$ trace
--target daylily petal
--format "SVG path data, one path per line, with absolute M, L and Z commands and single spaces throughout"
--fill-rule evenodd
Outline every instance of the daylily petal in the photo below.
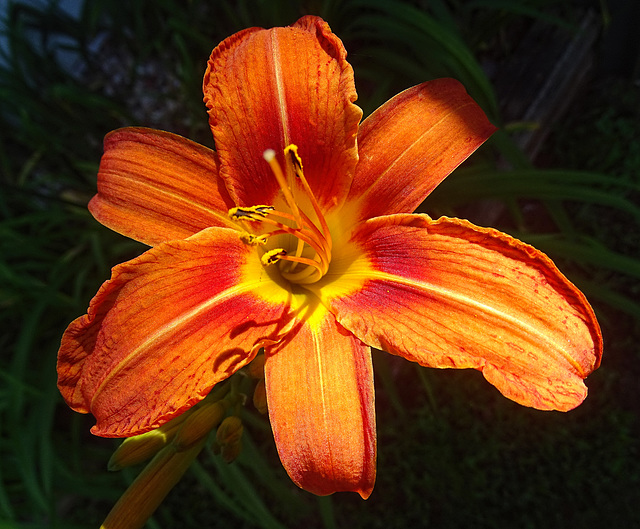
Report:
M 335 319 L 322 305 L 307 307 L 309 318 L 295 329 L 286 341 L 276 346 L 267 348 L 265 370 L 269 416 L 281 461 L 293 481 L 304 489 L 320 496 L 339 491 L 356 491 L 366 499 L 373 489 L 375 478 L 376 443 L 373 380 L 370 349 L 336 323 Z
M 217 159 L 214 151 L 178 135 L 147 128 L 122 128 L 109 133 L 104 140 L 104 154 L 101 160 L 98 176 L 98 193 L 89 204 L 90 211 L 99 222 L 119 233 L 152 246 L 169 240 L 186 238 L 207 227 L 216 226 L 229 226 L 228 211 L 233 204 L 218 174 Z
M 357 128 L 362 112 L 354 103 L 356 96 L 352 69 L 345 59 L 346 53 L 341 41 L 330 30 L 329 26 L 318 17 L 306 16 L 290 27 L 265 30 L 254 28 L 238 33 L 222 42 L 212 53 L 203 82 L 204 100 L 209 110 L 210 122 L 221 163 L 221 174 L 233 198 L 241 205 L 271 204 L 278 190 L 277 184 L 263 157 L 265 149 L 274 149 L 282 165 L 282 150 L 291 143 L 297 145 L 303 162 L 305 175 L 321 206 L 326 210 L 342 203 L 350 187 L 357 158 L 356 140 Z
M 286 303 L 270 303 L 254 292 L 270 281 L 267 276 L 247 277 L 248 261 L 258 260 L 257 253 L 238 239 L 237 232 L 222 228 L 209 228 L 186 240 L 174 240 L 151 249 L 135 259 L 114 267 L 111 280 L 105 282 L 92 301 L 87 314 L 72 322 L 63 337 L 58 359 L 58 387 L 69 405 L 77 411 L 93 414 L 98 421 L 92 432 L 102 436 L 131 436 L 153 429 L 179 414 L 206 396 L 213 385 L 225 379 L 252 359 L 262 338 L 273 338 L 289 318 Z
M 322 289 L 323 300 L 343 326 L 365 342 L 426 366 L 445 368 L 476 368 L 506 396 L 522 404 L 541 409 L 569 410 L 581 403 L 587 392 L 582 380 L 598 366 L 602 350 L 601 334 L 593 312 L 583 295 L 557 269 L 547 256 L 527 245 L 493 229 L 481 228 L 462 220 L 442 218 L 434 221 L 423 215 L 397 215 L 372 219 L 362 224 L 351 241 L 360 252 L 352 251 L 354 264 L 340 276 L 326 277 L 336 284 Z M 331 295 L 347 291 L 350 283 L 360 287 L 345 296 Z
M 481 145 L 496 129 L 488 120 L 482 110 L 468 94 L 460 83 L 453 79 L 438 79 L 412 87 L 397 95 L 379 108 L 362 123 L 358 135 L 359 160 L 348 199 L 359 210 L 354 221 L 387 214 L 412 212 L 436 186 Z

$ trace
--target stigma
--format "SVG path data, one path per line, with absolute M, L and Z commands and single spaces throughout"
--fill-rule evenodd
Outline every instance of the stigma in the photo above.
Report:
M 316 282 L 326 274 L 331 260 L 332 241 L 326 221 L 317 201 L 304 175 L 302 161 L 297 151 L 297 146 L 291 144 L 284 149 L 285 171 L 276 160 L 276 152 L 270 148 L 264 151 L 263 156 L 270 168 L 280 188 L 285 207 L 277 208 L 271 205 L 258 205 L 247 207 L 237 207 L 229 210 L 229 217 L 235 221 L 250 224 L 252 232 L 244 231 L 239 237 L 244 243 L 253 246 L 259 246 L 262 253 L 261 261 L 264 266 L 277 266 L 281 276 L 288 281 L 300 284 L 308 284 Z

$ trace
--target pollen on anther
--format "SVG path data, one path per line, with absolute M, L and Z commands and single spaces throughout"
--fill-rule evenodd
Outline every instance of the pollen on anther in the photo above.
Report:
M 283 257 L 287 255 L 287 252 L 282 248 L 277 248 L 266 252 L 262 255 L 261 260 L 262 264 L 265 266 L 271 265 L 277 262 Z
M 239 237 L 242 242 L 248 245 L 253 246 L 257 246 L 266 244 L 268 238 L 268 234 L 265 234 L 257 236 L 249 233 L 242 233 Z
M 268 216 L 270 212 L 276 209 L 272 206 L 266 205 L 255 205 L 257 206 L 241 207 L 235 207 L 230 209 L 228 213 L 229 217 L 234 220 L 259 220 Z

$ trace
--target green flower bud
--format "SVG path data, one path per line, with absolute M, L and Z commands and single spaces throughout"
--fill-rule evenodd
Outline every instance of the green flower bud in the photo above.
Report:
M 217 426 L 224 417 L 228 405 L 224 400 L 211 403 L 206 403 L 198 408 L 186 419 L 177 433 L 174 440 L 174 444 L 178 451 L 186 450 L 205 438 L 213 428 Z

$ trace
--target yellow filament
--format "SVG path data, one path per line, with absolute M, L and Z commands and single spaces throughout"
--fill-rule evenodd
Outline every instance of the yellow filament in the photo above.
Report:
M 323 277 L 324 273 L 320 268 L 314 267 L 311 263 L 306 268 L 296 273 L 283 273 L 283 276 L 288 280 L 296 283 L 303 284 L 313 283 L 317 281 Z
M 312 206 L 321 225 L 321 229 L 323 237 L 327 244 L 329 255 L 332 248 L 332 242 L 326 221 L 317 201 L 304 175 L 303 170 L 302 161 L 297 151 L 297 145 L 291 144 L 284 149 L 285 156 L 289 155 L 295 174 L 300 180 L 306 193 L 310 199 Z
M 281 168 L 276 159 L 276 155 L 275 151 L 271 149 L 264 150 L 263 156 L 269 165 L 282 191 L 286 201 L 292 212 L 298 227 L 301 228 L 303 224 L 299 209 L 291 191 L 287 183 Z M 296 255 L 301 255 L 304 244 L 301 240 L 298 240 L 296 251 Z M 294 269 L 296 263 L 292 263 L 290 270 Z
M 299 212 L 304 222 L 303 230 L 310 231 L 315 237 L 314 239 L 317 245 L 321 246 L 324 253 L 330 258 L 331 253 L 330 245 L 327 244 L 327 237 L 318 228 L 304 212 L 301 209 Z M 270 216 L 280 217 L 288 220 L 295 221 L 295 219 L 292 215 L 275 210 L 270 212 Z M 330 243 L 330 236 L 329 238 L 328 237 Z
M 329 262 L 325 246 L 322 239 L 317 239 L 313 231 L 306 227 L 300 229 L 296 229 L 268 218 L 262 220 L 261 222 L 275 226 L 280 229 L 272 231 L 255 238 L 258 239 L 255 244 L 263 244 L 262 239 L 266 242 L 266 238 L 277 235 L 284 234 L 289 234 L 295 236 L 298 240 L 308 244 L 316 253 L 320 259 L 321 266 L 324 274 L 328 270 Z M 281 216 L 287 216 L 285 213 Z
M 245 244 L 255 246 L 264 245 L 270 237 L 278 235 L 292 235 L 296 240 L 296 251 L 289 252 L 283 248 L 274 248 L 263 253 L 261 260 L 264 267 L 283 261 L 279 267 L 283 278 L 296 283 L 312 283 L 318 281 L 328 271 L 331 258 L 332 243 L 329 230 L 320 207 L 304 175 L 302 163 L 297 151 L 297 146 L 291 144 L 284 149 L 286 176 L 276 158 L 276 153 L 271 148 L 264 151 L 263 156 L 272 170 L 290 212 L 277 211 L 273 206 L 263 205 L 236 207 L 229 210 L 229 217 L 239 223 L 259 223 L 261 228 L 243 230 L 239 237 Z M 317 220 L 312 220 L 298 205 L 294 196 L 294 189 L 290 183 L 297 178 L 303 188 L 298 190 L 306 195 L 314 211 Z M 310 248 L 305 257 L 305 244 Z M 299 265 L 305 266 L 296 270 Z
M 291 274 L 288 272 L 283 272 L 283 277 L 292 281 L 299 283 L 308 283 L 315 282 L 323 276 L 324 272 L 320 265 L 316 260 L 307 258 L 287 255 L 287 251 L 282 248 L 276 248 L 263 254 L 261 261 L 264 266 L 268 266 L 276 263 L 280 261 L 287 261 L 307 265 L 307 268 L 295 274 Z

